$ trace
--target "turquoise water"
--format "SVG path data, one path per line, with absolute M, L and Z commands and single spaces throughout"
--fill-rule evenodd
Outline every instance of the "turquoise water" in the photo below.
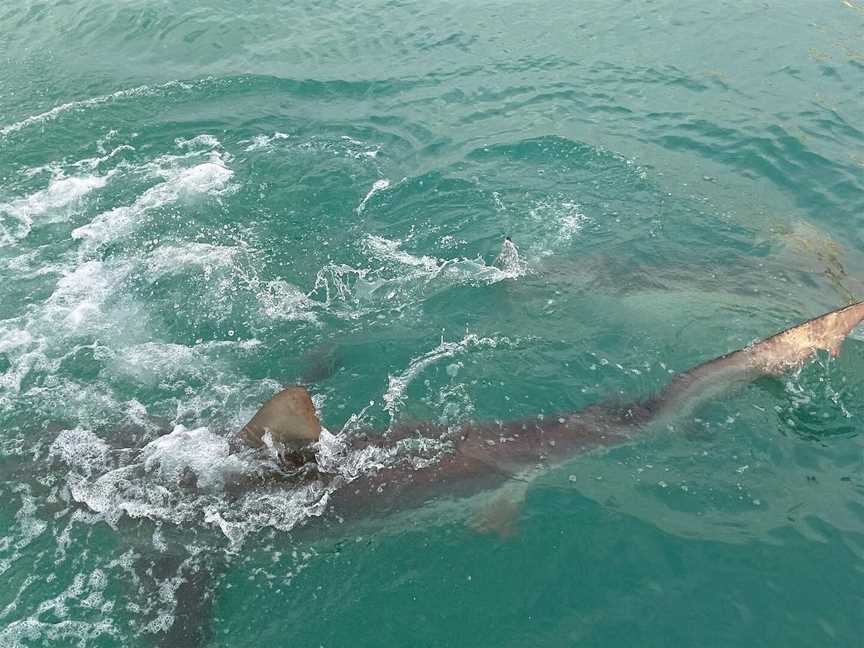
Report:
M 237 495 L 224 489 L 225 474 L 267 471 L 267 459 L 229 454 L 228 439 L 280 385 L 307 382 L 326 428 L 338 438 L 409 421 L 501 420 L 649 397 L 680 371 L 864 295 L 864 4 L 860 0 L 813 2 L 275 3 L 72 2 L 14 2 L 0 10 L 0 601 L 0 646 L 734 646 L 858 646 L 864 627 L 864 337 L 852 335 L 839 359 L 822 358 L 789 376 L 762 380 L 706 403 L 668 429 L 649 429 L 632 444 L 580 456 L 531 482 L 512 537 L 477 533 L 470 524 L 472 501 L 438 502 L 369 527 L 321 528 L 327 502 L 305 492 L 264 488 Z M 518 244 L 522 266 L 504 272 L 493 263 L 505 234 Z

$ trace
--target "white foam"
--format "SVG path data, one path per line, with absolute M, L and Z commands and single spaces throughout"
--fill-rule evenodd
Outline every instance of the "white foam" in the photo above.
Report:
M 191 271 L 199 273 L 204 282 L 202 289 L 208 292 L 212 298 L 212 304 L 230 310 L 239 288 L 249 291 L 259 303 L 261 315 L 269 319 L 318 323 L 316 312 L 323 305 L 311 298 L 298 287 L 281 279 L 262 281 L 259 275 L 255 256 L 245 243 L 241 242 L 236 246 L 227 246 L 199 243 L 167 244 L 156 249 L 147 257 L 146 265 L 150 279 L 168 275 L 175 275 Z
M 0 332 L 0 353 L 17 349 L 29 345 L 33 339 L 32 335 L 26 330 L 8 328 L 4 331 Z
M 212 272 L 219 269 L 231 269 L 236 258 L 240 252 L 241 248 L 203 243 L 184 243 L 175 245 L 169 244 L 158 247 L 149 255 L 146 261 L 149 273 L 158 276 L 174 274 L 180 272 L 189 267 L 200 267 L 204 274 L 205 279 L 209 279 Z
M 67 477 L 67 483 L 73 500 L 87 505 L 93 512 L 102 514 L 106 522 L 111 525 L 116 525 L 124 513 L 123 504 L 131 498 L 124 491 L 135 489 L 133 480 L 137 466 L 126 466 L 104 473 L 92 482 L 71 472 Z M 169 494 L 165 491 L 163 498 Z
M 221 145 L 220 141 L 214 136 L 207 134 L 200 134 L 189 139 L 179 138 L 175 139 L 175 145 L 179 148 L 193 149 L 204 148 L 210 149 L 220 147 Z
M 127 144 L 121 144 L 106 153 L 100 146 L 101 155 L 81 160 L 72 164 L 71 167 L 78 169 L 85 169 L 90 171 L 94 170 L 102 164 L 110 160 L 124 151 L 133 151 L 137 150 L 132 146 Z
M 240 455 L 229 455 L 227 440 L 202 428 L 190 430 L 178 425 L 172 432 L 148 444 L 141 452 L 140 461 L 108 471 L 94 479 L 87 479 L 70 472 L 66 479 L 73 499 L 84 504 L 108 524 L 115 526 L 124 515 L 133 518 L 146 517 L 158 523 L 177 525 L 202 524 L 220 530 L 236 549 L 248 534 L 268 527 L 286 531 L 310 517 L 323 513 L 330 494 L 340 483 L 311 482 L 289 489 L 253 489 L 237 498 L 226 499 L 222 490 L 227 478 L 260 470 L 260 462 L 250 463 Z M 192 485 L 196 486 L 191 490 L 180 484 Z
M 202 524 L 220 530 L 236 550 L 248 535 L 268 527 L 286 531 L 326 510 L 330 495 L 349 481 L 369 471 L 382 468 L 398 460 L 400 453 L 412 454 L 399 447 L 380 448 L 373 445 L 357 450 L 351 449 L 343 440 L 324 431 L 317 449 L 319 463 L 339 477 L 284 488 L 252 489 L 238 497 L 226 498 L 224 492 L 225 481 L 258 473 L 267 466 L 260 456 L 250 451 L 231 455 L 227 438 L 202 427 L 191 429 L 178 425 L 169 434 L 156 438 L 138 452 L 127 450 L 112 453 L 122 465 L 113 468 L 107 445 L 95 435 L 81 428 L 63 431 L 51 446 L 50 457 L 67 465 L 66 482 L 72 499 L 87 506 L 94 515 L 87 522 L 103 521 L 115 527 L 124 516 L 135 518 L 147 517 L 157 523 L 177 525 Z M 153 537 L 157 547 L 161 542 L 157 534 Z
M 314 138 L 296 145 L 297 150 L 310 153 L 322 153 L 328 155 L 346 156 L 361 161 L 374 160 L 382 150 L 380 146 L 368 144 L 347 136 L 342 136 L 339 141 L 318 138 Z
M 333 474 L 337 474 L 349 482 L 363 474 L 379 470 L 393 463 L 398 453 L 398 448 L 394 446 L 382 447 L 370 444 L 358 449 L 352 449 L 347 442 L 344 434 L 334 435 L 325 429 L 322 429 L 316 451 L 316 463 L 323 471 Z
M 9 534 L 0 538 L 0 551 L 7 555 L 0 559 L 0 577 L 4 574 L 13 564 L 26 555 L 24 551 L 29 545 L 46 531 L 48 524 L 43 520 L 36 517 L 37 509 L 36 499 L 33 495 L 31 487 L 25 484 L 19 484 L 11 489 L 21 497 L 21 506 L 15 516 L 15 525 Z
M 4 628 L 0 629 L 0 644 L 6 648 L 25 648 L 39 641 L 39 645 L 91 645 L 100 638 L 118 636 L 118 631 L 110 619 L 92 623 L 84 621 L 65 620 L 57 622 L 40 621 L 35 615 L 27 618 L 9 622 Z
M 249 144 L 245 149 L 246 152 L 250 152 L 272 148 L 271 144 L 275 141 L 290 139 L 290 136 L 284 133 L 276 132 L 272 135 L 268 136 L 269 135 L 260 134 L 249 140 L 240 141 L 241 144 Z
M 581 212 L 581 208 L 576 204 L 571 202 L 565 202 L 561 204 L 565 211 L 561 215 L 559 221 L 559 231 L 558 235 L 560 239 L 568 241 L 581 232 L 588 217 Z
M 124 515 L 134 518 L 146 517 L 158 522 L 177 524 L 206 522 L 201 518 L 207 506 L 232 507 L 232 503 L 225 500 L 222 491 L 225 480 L 231 476 L 254 470 L 255 466 L 246 462 L 242 455 L 230 455 L 227 439 L 211 432 L 206 428 L 189 429 L 177 425 L 170 434 L 159 437 L 145 446 L 134 461 L 100 474 L 84 475 L 71 470 L 67 477 L 67 482 L 72 499 L 85 505 L 114 527 Z M 186 486 L 194 486 L 194 490 L 186 490 Z
M 60 172 L 54 176 L 47 187 L 28 196 L 15 199 L 9 202 L 0 204 L 0 246 L 12 244 L 27 236 L 31 230 L 34 218 L 48 214 L 52 214 L 69 206 L 94 190 L 105 186 L 113 172 L 100 176 L 78 176 L 66 177 Z
M 380 146 L 376 146 L 373 148 L 368 148 L 368 144 L 345 135 L 340 138 L 354 149 L 349 148 L 348 152 L 354 159 L 363 159 L 361 158 L 373 159 L 377 157 L 381 150 Z M 361 150 L 355 150 L 359 148 Z
M 0 406 L 6 405 L 16 394 L 20 393 L 22 382 L 31 369 L 35 366 L 47 364 L 44 353 L 45 343 L 43 339 L 35 340 L 30 334 L 25 331 L 19 329 L 11 331 L 10 335 L 5 338 L 7 349 L 15 351 L 7 355 L 12 366 L 0 375 Z
M 165 206 L 174 202 L 184 196 L 203 194 L 219 195 L 232 189 L 229 182 L 234 173 L 223 164 L 223 159 L 218 153 L 212 153 L 209 161 L 189 168 L 173 168 L 162 171 L 167 179 L 145 191 L 132 205 L 117 207 L 101 214 L 88 224 L 73 230 L 72 235 L 73 239 L 83 239 L 93 244 L 101 244 L 120 238 L 136 227 L 137 222 L 147 211 Z
M 87 261 L 68 271 L 59 279 L 51 296 L 43 302 L 30 306 L 24 315 L 0 322 L 0 345 L 12 366 L 0 376 L 0 400 L 19 394 L 23 380 L 33 369 L 53 375 L 57 372 L 64 356 L 72 355 L 81 350 L 80 340 L 72 341 L 82 335 L 99 334 L 102 339 L 100 345 L 91 345 L 95 351 L 101 352 L 112 339 L 123 338 L 127 339 L 147 323 L 130 307 L 121 306 L 106 308 L 106 303 L 127 275 L 131 266 L 127 261 Z M 53 392 L 58 399 L 64 382 L 54 383 Z M 71 389 L 77 401 L 80 388 Z M 103 389 L 97 385 L 94 389 Z
M 116 288 L 118 283 L 129 273 L 130 265 L 126 263 L 95 261 L 87 261 L 77 266 L 71 271 L 65 274 L 58 282 L 54 292 L 42 307 L 42 316 L 45 323 L 62 321 L 67 328 L 67 332 L 83 332 L 100 328 L 106 324 L 105 318 L 101 316 L 104 301 Z
M 521 261 L 508 268 L 487 265 L 481 258 L 471 259 L 462 257 L 443 259 L 425 255 L 417 256 L 401 250 L 401 242 L 369 234 L 362 242 L 363 249 L 372 257 L 384 262 L 401 266 L 400 276 L 411 278 L 422 278 L 427 282 L 439 276 L 455 283 L 495 283 L 502 280 L 516 278 L 526 273 L 526 266 Z M 416 270 L 416 274 L 404 273 L 405 268 Z M 515 245 L 508 243 L 515 251 Z M 518 251 L 516 257 L 518 261 Z
M 212 433 L 205 427 L 189 430 L 182 426 L 177 426 L 171 433 L 158 438 L 148 444 L 142 451 L 143 467 L 147 473 L 158 476 L 161 481 L 170 484 L 177 484 L 188 470 L 195 474 L 197 488 L 208 489 L 222 488 L 226 475 L 233 473 L 243 473 L 246 464 L 236 455 L 230 455 L 227 439 Z
M 322 515 L 325 511 L 331 494 L 335 489 L 335 485 L 314 481 L 295 488 L 284 490 L 280 489 L 261 491 L 245 494 L 233 508 L 215 503 L 204 509 L 204 522 L 219 529 L 232 544 L 232 549 L 237 549 L 249 534 L 268 528 L 286 532 L 309 518 Z
M 96 568 L 89 574 L 75 573 L 70 583 L 56 596 L 43 600 L 28 617 L 15 620 L 6 620 L 0 630 L 0 644 L 6 648 L 35 645 L 91 645 L 100 637 L 115 636 L 119 633 L 110 618 L 115 604 L 104 595 L 109 581 L 103 570 Z M 70 619 L 76 608 L 95 611 L 103 619 L 94 622 Z
M 85 475 L 90 475 L 97 471 L 104 471 L 108 463 L 109 449 L 105 442 L 90 431 L 80 428 L 62 431 L 54 441 L 49 452 L 49 457 L 59 460 L 71 468 Z
M 169 380 L 176 380 L 192 375 L 197 376 L 202 372 L 203 359 L 192 348 L 178 344 L 154 342 L 149 342 L 131 346 L 121 350 L 111 365 L 111 374 L 131 377 L 144 384 L 156 384 Z

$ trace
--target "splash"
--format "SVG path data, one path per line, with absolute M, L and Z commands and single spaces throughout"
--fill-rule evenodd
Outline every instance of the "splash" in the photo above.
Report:
M 525 270 L 524 263 L 521 259 L 517 247 L 510 237 L 506 237 L 502 244 L 500 251 L 493 264 L 495 266 L 514 277 L 520 276 Z
M 428 256 L 415 256 L 400 249 L 401 241 L 387 239 L 383 237 L 374 235 L 369 235 L 364 239 L 362 244 L 365 250 L 371 257 L 386 261 L 394 262 L 401 265 L 417 268 L 429 274 L 436 274 L 444 263 L 440 259 Z
M 253 483 L 260 484 L 262 471 L 275 469 L 252 452 L 232 454 L 226 437 L 216 434 L 205 427 L 190 429 L 178 424 L 169 434 L 158 437 L 137 451 L 131 448 L 114 451 L 119 461 L 107 461 L 107 445 L 94 434 L 82 429 L 63 431 L 50 449 L 52 458 L 68 466 L 66 485 L 72 500 L 86 506 L 95 516 L 90 522 L 103 522 L 116 529 L 123 518 L 148 519 L 157 526 L 152 540 L 154 549 L 164 548 L 164 541 L 157 529 L 166 524 L 175 527 L 197 526 L 208 527 L 221 533 L 235 550 L 240 547 L 248 535 L 266 528 L 288 531 L 304 520 L 323 514 L 331 493 L 344 484 L 344 480 L 312 481 L 296 487 L 253 489 L 238 496 L 226 497 L 225 487 L 257 475 Z M 342 462 L 341 474 L 350 477 L 381 463 L 386 451 L 369 450 Z M 44 531 L 44 527 L 34 528 L 35 538 Z
M 399 374 L 388 376 L 388 387 L 383 397 L 385 408 L 389 415 L 392 423 L 404 401 L 406 391 L 410 384 L 427 368 L 445 358 L 449 358 L 472 349 L 494 349 L 502 344 L 509 345 L 511 341 L 507 338 L 481 337 L 475 334 L 466 334 L 461 340 L 453 342 L 446 342 L 442 339 L 441 343 L 429 352 L 411 360 L 407 368 Z
M 544 256 L 548 256 L 558 249 L 569 244 L 580 234 L 590 219 L 582 210 L 581 206 L 572 199 L 563 198 L 542 200 L 533 204 L 529 210 L 529 216 L 539 230 L 537 239 L 542 245 L 540 253 Z
M 264 316 L 276 320 L 303 321 L 317 324 L 318 320 L 313 308 L 318 304 L 296 286 L 282 280 L 273 280 L 264 283 L 263 288 L 258 292 L 258 296 Z
M 461 257 L 444 259 L 433 256 L 412 254 L 402 249 L 402 242 L 375 235 L 367 235 L 359 244 L 372 266 L 359 268 L 342 263 L 327 263 L 317 274 L 313 287 L 306 295 L 310 301 L 303 306 L 315 305 L 340 318 L 353 319 L 381 310 L 401 310 L 454 286 L 483 286 L 523 276 L 527 271 L 527 265 L 521 262 L 514 266 L 505 268 L 487 264 L 482 258 L 470 259 Z
M 308 293 L 308 297 L 323 300 L 323 305 L 329 307 L 334 306 L 341 302 L 348 302 L 354 299 L 358 282 L 364 280 L 370 271 L 366 269 L 358 269 L 346 264 L 327 263 L 322 269 L 317 272 L 315 281 L 312 290 Z
M 390 187 L 390 183 L 389 179 L 385 178 L 378 180 L 374 183 L 369 191 L 359 204 L 354 212 L 358 215 L 362 214 L 369 200 L 376 194 L 389 188 Z

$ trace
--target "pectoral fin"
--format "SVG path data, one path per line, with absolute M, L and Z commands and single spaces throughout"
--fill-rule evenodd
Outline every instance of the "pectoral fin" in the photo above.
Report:
M 517 521 L 526 497 L 529 481 L 511 481 L 495 491 L 479 505 L 467 522 L 468 526 L 481 533 L 493 533 L 502 539 L 514 537 L 518 534 L 518 528 Z
M 281 445 L 297 446 L 317 442 L 321 431 L 321 425 L 308 392 L 303 386 L 292 386 L 279 392 L 263 405 L 242 430 L 241 436 L 247 444 L 253 447 L 263 447 L 263 436 L 269 431 L 274 442 Z

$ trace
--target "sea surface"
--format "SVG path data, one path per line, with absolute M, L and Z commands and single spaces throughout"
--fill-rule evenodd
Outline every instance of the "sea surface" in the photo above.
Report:
M 864 630 L 864 333 L 852 334 L 837 360 L 822 355 L 799 371 L 721 392 L 666 425 L 650 426 L 625 445 L 584 454 L 534 476 L 509 534 L 480 532 L 473 500 L 438 500 L 367 525 L 321 526 L 332 492 L 295 488 L 229 489 L 229 477 L 275 471 L 272 452 L 233 452 L 230 441 L 259 405 L 286 384 L 307 383 L 326 430 L 323 455 L 364 429 L 372 436 L 414 421 L 433 421 L 455 433 L 468 420 L 500 421 L 648 399 L 678 372 L 864 296 L 864 0 L 444 1 L 306 1 L 15 0 L 0 7 L 0 647 L 257 646 L 601 647 L 860 646 Z M 387 467 L 381 457 L 325 457 L 349 478 Z M 495 263 L 505 235 L 518 247 L 518 260 Z

